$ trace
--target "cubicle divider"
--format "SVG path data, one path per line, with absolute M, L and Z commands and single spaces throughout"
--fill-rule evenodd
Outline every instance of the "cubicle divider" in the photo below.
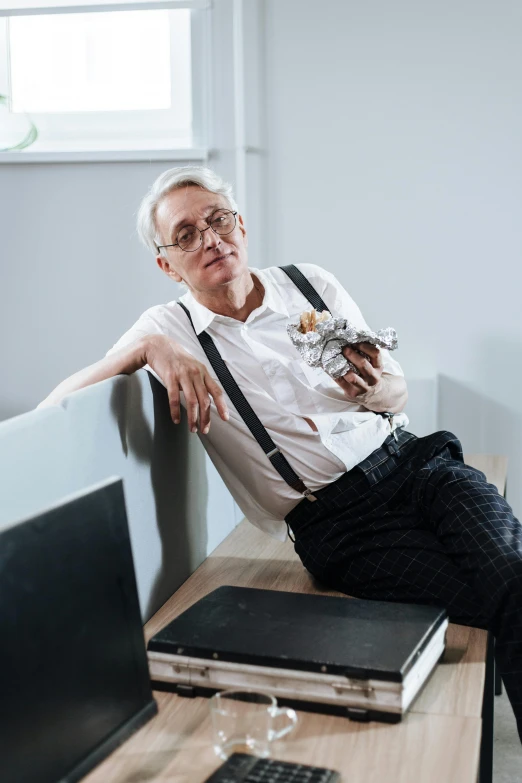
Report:
M 148 373 L 142 370 L 131 376 L 119 376 L 74 393 L 57 406 L 35 410 L 0 423 L 0 529 L 13 524 L 55 503 L 71 493 L 114 475 L 123 477 L 130 531 L 143 621 L 148 620 L 235 526 L 242 519 L 239 510 L 206 454 L 197 436 L 189 434 L 184 417 L 181 425 L 174 425 L 170 418 L 166 390 Z

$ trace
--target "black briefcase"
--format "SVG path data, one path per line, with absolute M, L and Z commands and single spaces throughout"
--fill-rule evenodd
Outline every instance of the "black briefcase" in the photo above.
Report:
M 210 695 L 219 690 L 234 688 L 264 690 L 276 696 L 279 703 L 300 709 L 345 715 L 360 720 L 400 721 L 432 673 L 444 650 L 448 619 L 444 610 L 429 606 L 374 601 L 227 586 L 223 586 L 202 598 L 153 637 L 148 644 L 149 671 L 155 688 L 175 691 L 186 696 Z

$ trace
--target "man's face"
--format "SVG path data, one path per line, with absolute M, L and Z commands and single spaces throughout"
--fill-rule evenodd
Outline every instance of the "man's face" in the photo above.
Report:
M 193 252 L 187 252 L 177 246 L 163 250 L 166 256 L 158 255 L 156 260 L 159 266 L 176 282 L 184 281 L 193 292 L 208 293 L 218 290 L 244 274 L 248 270 L 247 238 L 242 219 L 238 214 L 234 231 L 225 235 L 218 235 L 210 228 L 204 232 L 201 246 Z M 226 199 L 222 196 L 207 191 L 197 186 L 187 186 L 173 191 L 161 200 L 157 208 L 156 221 L 162 245 L 168 245 L 176 242 L 180 229 L 187 225 L 193 225 L 202 230 L 208 227 L 206 220 L 217 209 L 231 209 Z

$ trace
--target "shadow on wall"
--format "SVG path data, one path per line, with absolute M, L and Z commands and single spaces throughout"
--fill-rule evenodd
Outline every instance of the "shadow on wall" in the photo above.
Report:
M 462 442 L 464 451 L 470 453 L 479 453 L 500 454 L 508 457 L 507 498 L 519 519 L 522 514 L 522 487 L 519 479 L 522 474 L 522 410 L 503 404 L 468 385 L 444 375 L 440 375 L 438 389 L 438 428 L 454 432 Z
M 111 400 L 111 408 L 118 425 L 122 449 L 127 459 L 150 467 L 150 481 L 153 491 L 157 524 L 161 545 L 161 564 L 156 574 L 147 605 L 144 609 L 146 618 L 152 615 L 173 593 L 173 573 L 176 577 L 174 589 L 181 585 L 206 557 L 208 533 L 207 528 L 207 512 L 208 484 L 206 474 L 205 453 L 198 439 L 189 437 L 185 416 L 180 425 L 174 425 L 171 419 L 167 391 L 151 374 L 147 373 L 153 397 L 153 420 L 148 420 L 143 405 L 142 390 L 137 376 L 130 376 L 127 388 L 115 386 Z M 126 493 L 132 493 L 132 487 L 126 486 Z

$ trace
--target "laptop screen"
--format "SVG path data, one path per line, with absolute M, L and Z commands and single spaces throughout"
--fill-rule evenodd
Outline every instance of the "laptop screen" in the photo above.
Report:
M 121 479 L 112 479 L 76 495 L 47 510 L 0 533 L 0 687 L 2 751 L 0 765 L 2 783 L 53 783 L 79 780 L 83 775 L 156 711 L 151 688 Z

